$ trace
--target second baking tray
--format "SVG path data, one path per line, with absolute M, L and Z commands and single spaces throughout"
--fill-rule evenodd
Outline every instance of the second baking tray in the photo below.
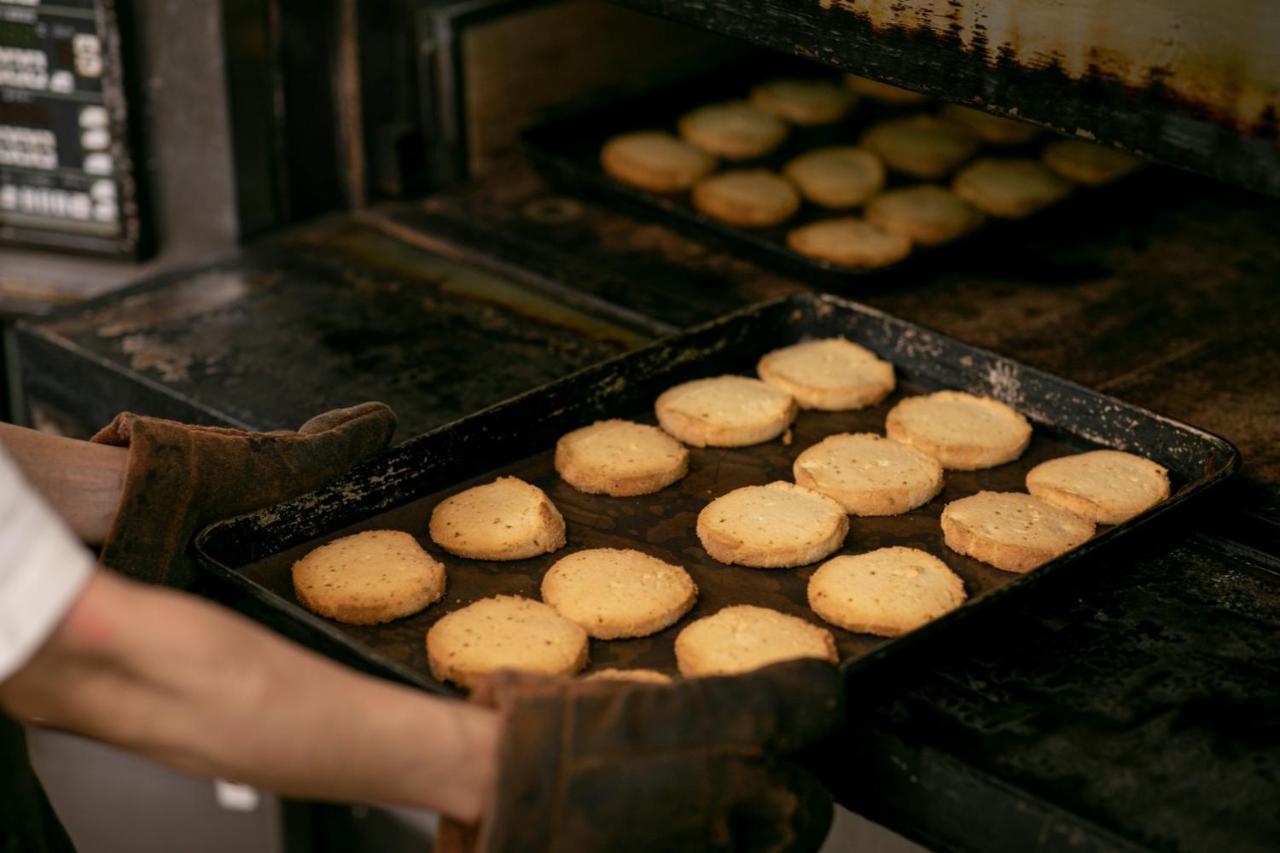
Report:
M 838 297 L 805 295 L 764 303 L 585 370 L 405 442 L 326 488 L 281 505 L 214 525 L 201 533 L 195 544 L 201 564 L 257 598 L 264 620 L 327 653 L 433 691 L 455 692 L 429 676 L 424 645 L 425 632 L 441 615 L 495 593 L 539 597 L 541 577 L 554 562 L 572 551 L 596 547 L 636 548 L 687 568 L 701 590 L 695 609 L 675 625 L 646 639 L 591 641 L 591 667 L 650 667 L 674 673 L 673 637 L 689 622 L 733 603 L 768 606 L 824 625 L 806 605 L 805 585 L 816 566 L 764 571 L 716 563 L 701 548 L 694 531 L 696 515 L 710 500 L 740 486 L 789 479 L 797 453 L 835 432 L 882 432 L 885 414 L 902 397 L 948 387 L 1010 402 L 1032 420 L 1036 430 L 1028 451 L 1017 462 L 980 472 L 947 471 L 943 492 L 926 506 L 901 516 L 852 519 L 842 554 L 895 545 L 917 546 L 941 558 L 963 578 L 969 599 L 963 607 L 906 636 L 915 640 L 952 629 L 966 616 L 974 616 L 1111 545 L 1134 529 L 1228 477 L 1239 462 L 1234 446 L 1218 437 Z M 800 412 L 787 443 L 781 440 L 746 448 L 692 448 L 690 475 L 656 494 L 623 499 L 583 494 L 558 479 L 551 461 L 555 442 L 564 433 L 602 418 L 621 417 L 653 422 L 652 403 L 660 392 L 682 381 L 727 373 L 752 374 L 761 354 L 799 340 L 844 335 L 895 364 L 899 388 L 880 405 L 852 413 Z M 1106 529 L 1076 550 L 1026 575 L 1009 574 L 950 551 L 943 543 L 938 516 L 947 502 L 983 489 L 1022 491 L 1027 470 L 1046 459 L 1101 446 L 1131 451 L 1168 467 L 1173 491 L 1168 500 L 1131 521 Z M 290 564 L 309 550 L 339 536 L 374 527 L 409 531 L 448 567 L 446 597 L 417 615 L 378 627 L 348 626 L 315 616 L 299 607 L 291 589 Z M 553 554 L 509 563 L 453 558 L 431 543 L 425 531 L 432 507 L 451 494 L 508 473 L 543 487 L 567 520 L 568 546 Z M 836 637 L 842 666 L 851 671 L 904 647 L 903 641 L 856 634 L 826 625 Z

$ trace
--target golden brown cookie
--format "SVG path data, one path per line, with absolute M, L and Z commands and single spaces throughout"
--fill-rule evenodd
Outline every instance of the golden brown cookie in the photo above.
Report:
M 781 568 L 808 564 L 828 556 L 841 546 L 849 529 L 847 514 L 840 504 L 823 494 L 791 483 L 779 481 L 765 485 L 741 487 L 713 500 L 699 514 L 695 528 L 698 538 L 711 557 L 719 562 L 761 568 Z
M 920 246 L 940 245 L 970 233 L 982 224 L 984 217 L 976 208 L 946 188 L 931 184 L 919 184 L 889 191 L 873 197 L 866 206 L 865 215 L 868 222 L 886 231 L 901 234 Z
M 936 180 L 950 173 L 976 154 L 981 145 L 979 137 L 970 128 L 953 121 L 929 114 L 918 114 L 879 122 L 863 135 L 860 144 L 880 156 L 891 169 L 921 179 Z
M 945 542 L 951 549 L 1006 571 L 1025 573 L 1071 550 L 1091 538 L 1094 532 L 1094 523 L 1029 494 L 982 491 L 974 495 L 951 502 L 943 510 L 941 521 Z
M 744 101 L 730 101 L 701 107 L 682 116 L 678 122 L 678 130 L 682 138 L 712 155 L 730 160 L 742 160 L 763 156 L 781 144 L 789 132 L 788 125 L 779 118 Z
M 771 351 L 761 358 L 757 366 L 757 373 L 763 381 L 793 396 L 801 408 L 831 411 L 853 410 L 876 404 L 893 391 L 895 385 L 894 366 L 868 350 L 841 337 L 808 341 Z
M 694 186 L 692 196 L 693 205 L 703 213 L 725 223 L 742 227 L 762 227 L 780 224 L 793 216 L 800 208 L 801 200 L 796 188 L 787 180 L 768 170 L 756 169 L 723 172 L 703 179 Z
M 555 551 L 566 543 L 564 519 L 555 506 L 541 489 L 514 477 L 499 477 L 494 482 L 468 489 L 442 501 L 432 512 L 428 531 L 433 542 L 456 556 L 488 560 L 517 560 Z
M 808 581 L 807 596 L 810 608 L 825 621 L 850 631 L 892 637 L 907 633 L 959 607 L 966 599 L 963 581 L 939 559 L 921 550 L 905 547 L 888 547 L 862 554 L 838 556 L 821 565 Z
M 937 460 L 923 451 L 874 434 L 833 434 L 800 454 L 794 463 L 793 470 L 796 483 L 824 494 L 840 503 L 848 513 L 860 516 L 886 516 L 904 513 L 925 504 L 940 492 L 943 484 L 943 469 Z
M 439 599 L 445 590 L 445 567 L 422 549 L 410 534 L 394 530 L 370 530 L 339 538 L 313 550 L 293 564 L 291 572 L 294 589 L 300 603 L 314 613 L 346 623 L 366 625 L 386 622 L 416 613 Z
M 651 669 L 628 669 L 605 668 L 582 677 L 582 681 L 623 681 L 656 684 L 668 684 L 672 682 L 672 678 L 667 674 Z
M 978 159 L 960 171 L 953 180 L 952 187 L 955 192 L 984 213 L 1003 218 L 1022 218 L 1060 201 L 1072 193 L 1073 184 L 1055 173 L 1036 160 L 1019 158 L 999 159 Z
M 903 259 L 911 252 L 911 242 L 905 235 L 884 230 L 860 218 L 846 217 L 818 221 L 791 230 L 787 235 L 787 246 L 800 254 L 850 269 L 871 269 L 887 266 Z
M 686 677 L 740 674 L 782 661 L 815 658 L 837 663 L 838 657 L 833 636 L 829 631 L 799 618 L 761 607 L 738 605 L 724 608 L 715 614 L 693 622 L 682 630 L 675 640 L 675 651 L 679 672 Z
M 621 135 L 610 139 L 601 150 L 601 164 L 608 175 L 624 183 L 657 193 L 672 193 L 687 190 L 697 181 L 715 169 L 716 159 L 699 148 L 664 131 L 641 131 Z
M 751 90 L 750 97 L 752 105 L 792 124 L 803 126 L 812 126 L 830 124 L 840 120 L 854 107 L 855 98 L 850 91 L 836 82 L 829 80 L 795 78 L 773 80 L 756 86 Z
M 576 552 L 557 561 L 542 579 L 542 599 L 562 615 L 581 626 L 594 638 L 611 639 L 648 636 L 673 624 L 691 608 L 696 601 L 698 590 L 692 579 L 684 569 L 638 551 L 627 549 L 599 548 Z
M 1025 417 L 1008 405 L 993 399 L 955 391 L 941 391 L 932 394 L 906 398 L 897 404 L 886 416 L 886 432 L 889 438 L 916 448 L 936 458 L 944 468 L 956 470 L 975 470 L 997 466 L 1018 459 L 1030 442 L 1032 427 Z
M 929 100 L 929 96 L 925 93 L 917 92 L 868 78 L 846 73 L 844 80 L 847 87 L 856 94 L 887 104 L 896 105 L 904 105 L 923 104 Z
M 852 146 L 832 146 L 809 151 L 789 161 L 783 168 L 783 174 L 797 186 L 805 199 L 820 206 L 835 209 L 859 206 L 884 187 L 885 169 L 878 156 L 866 150 Z
M 967 126 L 980 136 L 986 143 L 1002 146 L 1008 146 L 1024 144 L 1035 138 L 1040 132 L 1039 127 L 1023 122 L 1003 118 L 981 110 L 972 109 L 955 104 L 945 104 L 941 111 L 943 116 Z
M 564 435 L 556 444 L 555 467 L 562 478 L 575 488 L 586 493 L 616 496 L 633 496 L 653 493 L 681 479 L 688 472 L 689 454 L 684 446 L 657 427 L 616 419 L 597 422 Z
M 1162 466 L 1134 454 L 1110 450 L 1098 450 L 1049 460 L 1031 469 L 1026 478 L 1027 489 L 1033 495 L 1096 523 L 1118 524 L 1144 512 L 1169 497 L 1170 487 L 1167 470 Z
M 797 413 L 796 401 L 787 393 L 756 379 L 739 376 L 722 376 L 687 382 L 673 387 L 659 396 L 655 404 L 656 417 L 665 431 L 687 444 L 697 447 L 736 447 L 757 444 L 776 438 L 791 424 Z
M 1042 149 L 1041 156 L 1042 162 L 1055 173 L 1074 182 L 1091 186 L 1097 186 L 1111 182 L 1131 173 L 1141 167 L 1142 161 L 1132 155 L 1100 145 L 1079 140 L 1061 139 L 1049 143 Z
M 450 681 L 470 690 L 486 676 L 504 668 L 552 676 L 571 676 L 582 670 L 588 662 L 588 635 L 581 627 L 560 615 L 547 604 L 517 596 L 500 595 L 480 600 L 442 617 L 426 634 L 426 646 L 431 674 L 439 681 Z

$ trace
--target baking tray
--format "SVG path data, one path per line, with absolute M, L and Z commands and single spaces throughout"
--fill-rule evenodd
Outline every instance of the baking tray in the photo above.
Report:
M 201 565 L 250 594 L 266 622 L 328 654 L 435 692 L 456 692 L 430 677 L 423 636 L 438 617 L 482 597 L 503 593 L 537 597 L 542 576 L 552 563 L 575 550 L 596 547 L 633 547 L 686 567 L 701 589 L 696 607 L 676 625 L 646 639 L 591 642 L 591 668 L 644 666 L 674 672 L 673 637 L 692 620 L 739 602 L 771 607 L 823 624 L 806 606 L 805 586 L 815 566 L 771 571 L 722 565 L 705 554 L 693 533 L 696 513 L 713 498 L 739 486 L 790 478 L 794 456 L 831 432 L 882 431 L 885 414 L 902 397 L 947 387 L 987 395 L 1012 403 L 1035 423 L 1034 438 L 1021 460 L 982 472 L 947 472 L 944 492 L 924 507 L 896 518 L 852 518 L 842 554 L 898 544 L 919 547 L 944 559 L 964 580 L 969 603 L 903 638 L 888 640 L 834 628 L 843 668 L 853 673 L 923 638 L 933 637 L 1061 572 L 1226 478 L 1238 466 L 1238 451 L 1221 438 L 839 297 L 807 294 L 760 304 L 580 372 L 411 439 L 322 489 L 290 502 L 213 525 L 200 533 L 194 545 Z M 605 417 L 628 417 L 652 423 L 652 403 L 661 391 L 682 381 L 727 373 L 751 373 L 762 353 L 800 340 L 838 335 L 857 341 L 895 364 L 900 387 L 879 406 L 848 413 L 800 412 L 790 438 L 747 448 L 692 448 L 689 476 L 654 495 L 620 498 L 583 494 L 559 480 L 552 465 L 553 445 L 563 433 Z M 1131 521 L 1105 529 L 1081 547 L 1026 575 L 1008 574 L 952 552 L 944 546 L 938 518 L 944 503 L 982 489 L 1022 490 L 1026 471 L 1045 459 L 1100 446 L 1129 450 L 1168 467 L 1173 491 L 1168 500 Z M 295 603 L 289 567 L 301 554 L 336 537 L 373 527 L 407 530 L 448 567 L 446 597 L 420 614 L 379 627 L 347 626 L 312 615 Z M 467 561 L 444 553 L 425 534 L 430 511 L 445 496 L 503 474 L 516 475 L 543 488 L 566 517 L 568 546 L 552 555 L 512 562 Z
M 979 243 L 1012 239 L 1012 232 L 1029 222 L 1042 223 L 1051 216 L 1078 216 L 1080 211 L 1105 203 L 1103 197 L 1126 179 L 1098 188 L 1080 186 L 1066 199 L 1022 219 L 989 218 L 970 234 L 936 247 L 915 246 L 906 259 L 871 269 L 852 269 L 795 252 L 786 245 L 786 232 L 813 221 L 861 213 L 861 208 L 830 210 L 805 201 L 797 215 L 777 227 L 747 228 L 729 225 L 700 212 L 691 202 L 690 193 L 658 194 L 619 182 L 604 172 L 599 159 L 604 144 L 617 134 L 646 129 L 664 129 L 676 134 L 676 120 L 690 109 L 724 100 L 745 99 L 753 85 L 780 77 L 836 79 L 832 74 L 793 60 L 765 57 L 749 65 L 716 72 L 652 92 L 603 103 L 594 101 L 563 108 L 557 116 L 522 133 L 522 146 L 533 165 L 555 183 L 573 191 L 621 205 L 638 214 L 655 217 L 676 231 L 701 236 L 711 235 L 762 260 L 834 286 L 858 284 L 863 290 L 898 280 L 907 269 L 918 272 L 958 249 L 974 249 Z M 743 161 L 722 161 L 717 171 L 733 168 L 766 168 L 778 173 L 786 162 L 806 150 L 831 145 L 855 145 L 863 132 L 883 119 L 919 113 L 936 113 L 942 104 L 936 101 L 909 105 L 885 104 L 863 97 L 846 120 L 817 128 L 793 126 L 786 142 L 765 156 Z M 1041 146 L 1056 136 L 1045 131 L 1026 144 L 997 146 L 985 142 L 974 157 L 1038 157 Z M 950 176 L 937 181 L 924 181 L 887 170 L 886 190 L 930 182 L 949 186 Z

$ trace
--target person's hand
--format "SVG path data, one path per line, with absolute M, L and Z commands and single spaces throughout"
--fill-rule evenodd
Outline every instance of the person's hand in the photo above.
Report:
M 442 853 L 540 851 L 570 853 L 703 850 L 720 851 L 805 851 L 819 848 L 832 820 L 832 800 L 823 786 L 786 756 L 830 732 L 841 719 L 842 682 L 837 669 L 822 661 L 802 660 L 775 665 L 743 676 L 688 679 L 665 685 L 601 681 L 560 681 L 511 672 L 500 673 L 477 688 L 471 699 L 498 709 L 502 719 L 494 796 L 478 827 L 442 820 L 437 845 Z
M 328 412 L 307 421 L 299 430 L 256 433 L 227 428 L 186 425 L 172 421 L 123 412 L 91 439 L 95 442 L 129 448 L 128 463 L 121 504 L 100 556 L 101 563 L 142 580 L 186 587 L 194 577 L 194 567 L 184 552 L 194 533 L 212 522 L 277 503 L 317 488 L 387 446 L 396 428 L 396 414 L 383 403 L 368 403 Z

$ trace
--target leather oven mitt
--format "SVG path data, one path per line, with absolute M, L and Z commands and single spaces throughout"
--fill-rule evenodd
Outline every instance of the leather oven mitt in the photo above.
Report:
M 497 759 L 497 782 L 490 808 L 477 828 L 442 819 L 438 843 L 441 853 L 476 850 L 482 853 L 616 853 L 697 850 L 726 851 L 807 851 L 819 848 L 833 819 L 831 797 L 813 776 L 784 757 L 832 730 L 841 719 L 843 689 L 838 670 L 824 661 L 801 660 L 778 664 L 741 676 L 697 678 L 661 685 L 614 681 L 559 681 L 511 672 L 499 673 L 477 688 L 471 699 L 497 708 L 503 719 Z
M 297 432 L 281 431 L 255 433 L 229 428 L 190 425 L 126 412 L 118 415 L 90 440 L 99 443 L 129 448 L 125 481 L 120 507 L 99 559 L 103 564 L 144 581 L 187 587 L 195 578 L 195 567 L 184 551 L 195 532 L 216 521 L 277 503 L 317 488 L 388 445 L 397 424 L 395 413 L 385 404 L 373 402 L 327 412 L 307 421 Z

